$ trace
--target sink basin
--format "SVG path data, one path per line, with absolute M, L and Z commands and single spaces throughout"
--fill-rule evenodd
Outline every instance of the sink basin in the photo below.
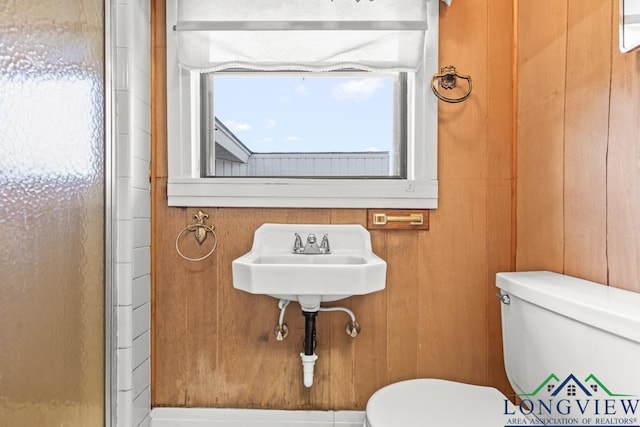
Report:
M 369 233 L 362 225 L 264 224 L 255 231 L 253 245 L 251 251 L 232 262 L 233 287 L 254 294 L 266 294 L 278 299 L 298 301 L 305 311 L 317 311 L 321 302 L 330 302 L 356 295 L 368 294 L 385 288 L 386 278 L 386 262 L 373 253 Z M 330 254 L 293 254 L 292 251 L 296 232 L 304 239 L 310 234 L 320 236 L 327 235 L 331 250 Z

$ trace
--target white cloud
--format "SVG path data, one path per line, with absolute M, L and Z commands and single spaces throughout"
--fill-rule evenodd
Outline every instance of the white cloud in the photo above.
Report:
M 369 147 L 364 151 L 371 152 L 375 152 L 382 151 L 377 147 Z
M 247 131 L 251 130 L 251 126 L 248 123 L 244 122 L 238 122 L 230 120 L 226 120 L 228 121 L 223 121 L 223 123 L 227 128 L 233 132 L 240 132 Z
M 296 136 L 288 136 L 286 139 L 286 141 L 291 142 L 295 142 L 300 140 L 300 138 Z
M 301 84 L 299 84 L 295 86 L 294 91 L 295 94 L 303 96 L 308 94 L 309 92 L 309 87 L 305 85 Z
M 277 126 L 278 124 L 276 120 L 270 118 L 265 121 L 266 125 L 265 125 L 267 129 L 271 129 Z
M 351 80 L 337 85 L 333 87 L 331 95 L 333 99 L 340 101 L 361 101 L 369 98 L 379 89 L 383 87 L 383 80 L 378 78 L 364 78 L 366 79 Z

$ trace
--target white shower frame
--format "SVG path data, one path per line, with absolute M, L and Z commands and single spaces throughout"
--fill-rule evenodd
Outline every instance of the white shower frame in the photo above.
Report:
M 150 5 L 149 0 L 105 0 L 105 253 L 105 427 L 147 427 L 151 426 L 150 411 L 150 219 L 151 215 L 150 170 Z

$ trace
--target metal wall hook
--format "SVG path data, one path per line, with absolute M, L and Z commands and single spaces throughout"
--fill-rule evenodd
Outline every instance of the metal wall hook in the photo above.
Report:
M 470 95 L 472 91 L 472 81 L 470 76 L 459 74 L 452 64 L 441 69 L 440 74 L 434 74 L 432 78 L 432 89 L 435 95 L 441 100 L 450 103 L 458 103 L 467 99 Z M 450 98 L 443 95 L 439 92 L 438 87 L 447 90 L 457 88 L 457 79 L 459 78 L 467 81 L 468 90 L 464 95 L 459 98 Z

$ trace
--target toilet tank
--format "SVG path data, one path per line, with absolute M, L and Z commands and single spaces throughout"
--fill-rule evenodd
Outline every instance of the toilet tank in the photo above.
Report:
M 501 305 L 503 345 L 506 372 L 511 385 L 520 398 L 548 397 L 555 392 L 558 396 L 566 394 L 593 400 L 600 399 L 611 400 L 621 395 L 640 396 L 640 293 L 627 291 L 552 272 L 497 273 L 497 286 L 503 296 Z

